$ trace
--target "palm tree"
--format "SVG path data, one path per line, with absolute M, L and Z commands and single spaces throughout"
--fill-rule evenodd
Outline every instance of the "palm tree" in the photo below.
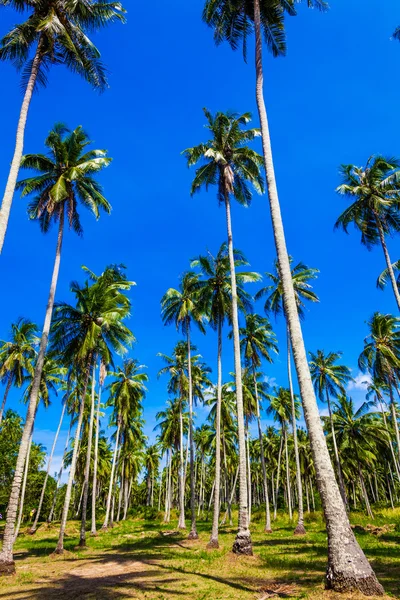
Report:
M 14 153 L 0 211 L 0 253 L 3 246 L 12 202 L 23 152 L 25 130 L 28 112 L 33 92 L 37 84 L 45 84 L 47 80 L 46 74 L 52 64 L 62 64 L 68 67 L 71 71 L 80 75 L 96 89 L 102 90 L 107 87 L 106 71 L 101 61 L 99 51 L 89 38 L 88 33 L 98 30 L 116 20 L 124 22 L 124 10 L 119 2 L 77 0 L 71 4 L 61 0 L 0 0 L 0 7 L 10 5 L 20 12 L 29 11 L 27 20 L 13 28 L 0 42 L 0 60 L 10 60 L 19 68 L 23 68 L 23 81 L 25 88 L 17 129 Z
M 383 589 L 378 582 L 365 556 L 357 542 L 349 522 L 335 477 L 319 416 L 317 403 L 308 366 L 307 357 L 296 303 L 275 175 L 268 121 L 263 92 L 262 33 L 271 52 L 276 56 L 285 53 L 284 11 L 295 15 L 294 1 L 246 0 L 206 0 L 203 15 L 204 20 L 214 29 L 216 42 L 228 41 L 233 49 L 238 48 L 239 42 L 243 40 L 243 49 L 246 50 L 247 35 L 254 31 L 255 35 L 256 100 L 259 114 L 269 202 L 275 243 L 284 292 L 284 300 L 290 328 L 291 339 L 305 417 L 317 473 L 317 479 L 327 525 L 329 546 L 326 582 L 327 587 L 344 591 L 355 589 L 370 590 L 370 593 L 383 593 Z M 324 0 L 307 0 L 308 6 L 323 9 L 327 6 Z M 344 539 L 349 552 L 342 552 Z
M 229 258 L 227 244 L 223 243 L 215 257 L 210 253 L 202 255 L 191 261 L 191 268 L 199 268 L 203 278 L 199 283 L 199 304 L 211 327 L 217 331 L 217 398 L 215 428 L 216 432 L 215 471 L 213 525 L 208 548 L 218 548 L 218 528 L 219 524 L 221 457 L 221 413 L 222 391 L 222 330 L 226 319 L 231 323 L 232 307 L 232 300 Z M 237 272 L 236 277 L 238 305 L 242 310 L 251 311 L 251 297 L 243 288 L 243 283 L 259 281 L 260 275 L 253 272 Z M 235 269 L 249 264 L 241 251 L 234 249 L 234 257 Z
M 96 416 L 95 431 L 95 442 L 94 453 L 93 470 L 92 493 L 92 513 L 91 536 L 97 536 L 96 519 L 96 505 L 97 483 L 98 461 L 98 457 L 100 425 L 100 418 L 101 398 L 104 381 L 107 375 L 106 367 L 102 361 L 100 361 L 99 372 L 99 381 Z
M 396 436 L 398 454 L 400 460 L 400 438 L 396 410 L 396 404 L 394 398 L 394 389 L 399 390 L 400 348 L 400 318 L 388 314 L 386 315 L 376 312 L 368 322 L 369 334 L 364 341 L 364 348 L 359 358 L 359 367 L 364 372 L 368 371 L 374 380 L 381 382 L 387 386 L 389 393 L 393 425 Z
M 254 388 L 256 404 L 256 414 L 260 449 L 260 453 L 263 481 L 266 504 L 266 519 L 264 531 L 267 533 L 272 533 L 268 492 L 268 488 L 261 422 L 259 396 L 258 391 L 257 370 L 261 365 L 261 360 L 263 359 L 272 364 L 271 352 L 279 353 L 275 335 L 268 320 L 256 314 L 248 314 L 246 316 L 245 327 L 239 329 L 241 337 L 241 347 L 244 358 L 245 364 L 251 370 Z
M 397 40 L 400 40 L 400 26 L 398 27 L 397 27 L 393 34 L 393 38 Z
M 101 276 L 90 285 L 88 281 L 82 287 L 77 283 L 72 283 L 71 290 L 76 299 L 76 306 L 59 303 L 55 308 L 52 346 L 62 358 L 64 364 L 73 364 L 78 367 L 83 378 L 82 393 L 76 430 L 70 473 L 66 493 L 56 553 L 63 553 L 63 542 L 78 452 L 79 437 L 82 424 L 86 392 L 96 356 L 99 356 L 106 365 L 113 364 L 113 353 L 125 354 L 127 345 L 132 343 L 134 337 L 122 320 L 129 315 L 130 303 L 124 292 L 132 286 L 134 282 L 129 282 L 118 267 L 111 266 L 107 268 Z M 82 516 L 80 544 L 84 546 L 86 535 L 85 531 L 90 461 L 90 444 L 88 444 L 83 493 Z M 87 440 L 91 442 L 91 434 Z
M 19 182 L 18 186 L 22 189 L 22 195 L 36 194 L 28 209 L 31 219 L 38 219 L 43 232 L 48 231 L 53 221 L 59 222 L 55 259 L 39 350 L 36 362 L 31 394 L 15 472 L 14 481 L 7 512 L 5 534 L 2 553 L 0 553 L 0 563 L 10 563 L 10 569 L 14 568 L 12 562 L 12 540 L 23 467 L 28 447 L 30 432 L 32 428 L 46 349 L 49 335 L 60 264 L 65 214 L 71 227 L 80 235 L 82 231 L 77 210 L 78 201 L 90 209 L 98 219 L 100 209 L 110 212 L 110 205 L 101 193 L 101 188 L 92 175 L 108 165 L 110 161 L 102 150 L 87 151 L 86 147 L 89 143 L 88 137 L 80 127 L 68 134 L 64 126 L 59 124 L 50 133 L 45 143 L 49 150 L 49 155 L 26 155 L 21 162 L 25 168 L 33 169 L 42 174 Z
M 162 318 L 165 325 L 175 323 L 177 330 L 186 335 L 187 351 L 188 386 L 189 406 L 189 434 L 190 456 L 190 475 L 191 479 L 190 488 L 191 524 L 191 529 L 188 536 L 189 539 L 197 539 L 195 498 L 194 463 L 193 424 L 193 391 L 192 374 L 191 345 L 190 336 L 191 324 L 195 323 L 202 332 L 206 333 L 203 324 L 204 316 L 199 309 L 197 298 L 197 292 L 199 288 L 199 276 L 192 272 L 188 272 L 183 275 L 179 290 L 169 288 L 161 300 L 161 308 Z
M 310 352 L 310 370 L 315 390 L 321 402 L 327 402 L 329 414 L 330 424 L 336 464 L 341 494 L 344 502 L 348 509 L 348 504 L 347 499 L 337 445 L 331 405 L 331 397 L 338 398 L 346 394 L 346 386 L 352 379 L 350 370 L 346 365 L 337 364 L 337 361 L 342 357 L 342 352 L 332 352 L 326 353 L 322 350 L 318 350 L 314 353 Z
M 301 535 L 305 534 L 303 515 L 303 496 L 296 428 L 295 409 L 294 397 L 291 370 L 291 338 L 289 325 L 289 321 L 286 317 L 284 298 L 284 292 L 279 270 L 278 261 L 275 261 L 275 268 L 273 273 L 266 273 L 267 277 L 271 280 L 272 284 L 260 290 L 256 295 L 256 300 L 268 294 L 264 307 L 266 312 L 271 312 L 276 316 L 281 313 L 285 315 L 287 334 L 287 362 L 289 386 L 292 399 L 292 423 L 294 435 L 294 445 L 296 465 L 296 474 L 298 493 L 299 507 L 298 522 L 295 531 L 295 535 Z M 310 268 L 300 262 L 291 269 L 291 273 L 294 293 L 299 317 L 303 319 L 305 315 L 304 309 L 306 300 L 313 302 L 319 302 L 318 297 L 313 291 L 309 281 L 316 278 L 319 271 L 316 269 Z M 290 265 L 293 259 L 289 257 Z
M 32 362 L 35 356 L 35 351 L 34 347 L 38 342 L 36 324 L 24 318 L 19 318 L 16 322 L 11 325 L 10 339 L 8 341 L 0 340 L 0 378 L 6 385 L 4 394 L 0 410 L 0 424 L 2 421 L 3 415 L 8 395 L 12 386 L 21 387 L 25 380 L 27 374 L 33 375 Z
M 147 447 L 145 453 L 145 463 L 146 475 L 147 489 L 146 506 L 154 506 L 154 492 L 155 480 L 157 476 L 159 468 L 160 456 L 160 448 L 156 443 Z
M 238 314 L 238 300 L 231 220 L 231 210 L 230 205 L 232 195 L 241 205 L 248 206 L 253 196 L 249 184 L 258 192 L 262 194 L 264 187 L 261 172 L 262 156 L 245 145 L 259 135 L 259 129 L 245 129 L 251 118 L 249 113 L 239 114 L 218 112 L 214 117 L 208 110 L 203 109 L 208 123 L 207 127 L 210 131 L 211 139 L 194 147 L 186 149 L 184 153 L 190 166 L 202 161 L 204 164 L 196 170 L 196 174 L 192 184 L 191 193 L 193 194 L 203 187 L 207 189 L 211 185 L 218 185 L 217 200 L 225 205 L 226 216 L 229 260 L 231 276 L 232 304 L 232 319 L 238 424 L 240 467 L 239 528 L 233 548 L 235 553 L 252 554 L 252 546 L 248 520 L 246 462 L 246 455 L 240 358 L 240 348 Z
M 340 216 L 335 225 L 336 229 L 340 227 L 347 233 L 349 224 L 352 223 L 361 233 L 361 243 L 370 249 L 379 243 L 381 244 L 398 309 L 400 310 L 400 296 L 386 243 L 385 236 L 391 235 L 400 231 L 399 209 L 400 205 L 400 190 L 398 184 L 400 176 L 400 161 L 393 158 L 385 158 L 381 156 L 370 156 L 364 168 L 351 165 L 341 165 L 342 184 L 335 190 L 340 194 L 346 196 L 353 202 Z

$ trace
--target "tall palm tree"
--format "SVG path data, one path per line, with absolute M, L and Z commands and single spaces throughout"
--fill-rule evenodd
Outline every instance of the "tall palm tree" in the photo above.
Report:
M 82 287 L 77 283 L 72 283 L 71 290 L 76 299 L 76 306 L 60 303 L 55 306 L 52 346 L 62 358 L 64 364 L 75 364 L 79 369 L 83 379 L 78 421 L 76 429 L 72 460 L 61 522 L 59 538 L 55 552 L 63 554 L 63 543 L 73 481 L 75 474 L 79 440 L 87 390 L 94 363 L 95 356 L 99 356 L 106 365 L 113 364 L 113 353 L 124 354 L 127 346 L 134 340 L 132 333 L 122 321 L 129 315 L 130 303 L 124 292 L 133 285 L 118 268 L 111 266 L 91 285 L 87 282 Z M 85 530 L 89 475 L 90 457 L 88 449 L 87 455 L 83 493 L 82 516 L 80 544 L 84 544 L 86 536 Z
M 100 431 L 100 419 L 101 399 L 102 391 L 107 372 L 106 367 L 102 361 L 100 361 L 99 370 L 99 380 L 97 404 L 95 428 L 95 441 L 94 452 L 93 469 L 92 492 L 92 510 L 91 533 L 92 537 L 97 535 L 96 520 L 96 504 L 97 486 L 98 464 L 99 437 Z
M 155 481 L 158 474 L 160 459 L 160 449 L 158 444 L 152 444 L 147 447 L 145 453 L 145 463 L 146 475 L 147 489 L 146 506 L 154 506 L 154 493 Z
M 364 341 L 364 348 L 359 358 L 359 367 L 364 372 L 369 371 L 373 379 L 381 382 L 387 386 L 389 393 L 393 426 L 396 434 L 397 448 L 400 461 L 400 437 L 396 411 L 396 403 L 394 397 L 394 389 L 399 390 L 400 348 L 400 319 L 389 314 L 385 315 L 377 312 L 376 311 L 368 322 L 369 334 Z
M 299 535 L 305 534 L 303 511 L 303 495 L 297 437 L 296 429 L 295 408 L 292 377 L 291 372 L 291 356 L 292 354 L 289 321 L 286 315 L 284 299 L 284 290 L 280 274 L 278 261 L 275 261 L 275 268 L 273 273 L 266 273 L 272 284 L 260 290 L 256 295 L 257 300 L 267 294 L 265 305 L 266 312 L 271 312 L 276 316 L 281 313 L 285 315 L 287 335 L 287 361 L 289 388 L 292 399 L 292 422 L 294 437 L 294 445 L 296 465 L 296 477 L 298 492 L 298 501 L 299 506 L 298 521 L 294 534 Z M 318 302 L 318 297 L 312 289 L 310 281 L 316 278 L 319 271 L 316 269 L 310 268 L 300 262 L 291 269 L 292 280 L 298 314 L 301 320 L 305 315 L 305 301 Z M 293 259 L 289 257 L 290 265 Z
M 199 309 L 199 305 L 197 300 L 199 285 L 199 276 L 192 272 L 187 272 L 182 277 L 179 290 L 173 288 L 169 288 L 161 300 L 161 311 L 163 322 L 167 325 L 175 322 L 177 330 L 186 335 L 187 351 L 188 388 L 189 408 L 189 434 L 190 456 L 190 495 L 191 517 L 191 528 L 188 537 L 190 539 L 197 539 L 198 535 L 196 527 L 195 487 L 194 474 L 194 454 L 193 431 L 193 390 L 192 373 L 191 342 L 190 333 L 192 323 L 196 324 L 201 332 L 206 333 L 203 325 L 204 315 Z
M 257 192 L 262 193 L 264 188 L 263 179 L 261 175 L 262 157 L 246 145 L 259 135 L 259 129 L 245 129 L 250 120 L 250 114 L 217 113 L 214 117 L 208 110 L 204 109 L 211 138 L 205 142 L 184 151 L 189 167 L 199 162 L 203 163 L 196 171 L 191 190 L 192 195 L 203 187 L 207 189 L 211 185 L 218 185 L 217 197 L 220 203 L 225 205 L 232 297 L 232 319 L 234 354 L 236 387 L 240 467 L 239 529 L 232 550 L 237 553 L 252 554 L 252 546 L 248 520 L 246 462 L 246 455 L 240 358 L 240 348 L 238 314 L 238 300 L 231 219 L 231 197 L 246 207 L 251 201 L 252 196 L 251 185 Z
M 35 356 L 35 350 L 34 346 L 38 343 L 36 324 L 24 318 L 19 318 L 16 322 L 11 325 L 10 339 L 6 341 L 0 340 L 0 378 L 6 385 L 4 394 L 0 409 L 0 424 L 2 421 L 3 415 L 8 395 L 12 386 L 21 387 L 25 380 L 25 376 L 33 374 L 33 369 L 32 362 Z
M 256 314 L 246 314 L 245 327 L 239 329 L 241 337 L 241 347 L 244 358 L 245 364 L 251 371 L 253 380 L 256 404 L 256 414 L 260 449 L 260 453 L 266 508 L 265 533 L 272 533 L 269 502 L 267 478 L 261 421 L 259 396 L 258 392 L 257 369 L 261 366 L 262 358 L 271 364 L 273 360 L 270 352 L 278 353 L 278 349 L 276 337 L 268 320 Z
M 400 232 L 400 218 L 399 214 L 400 202 L 400 190 L 398 184 L 400 177 L 400 160 L 378 156 L 370 156 L 364 168 L 353 165 L 341 165 L 342 182 L 336 191 L 350 199 L 352 203 L 340 216 L 335 225 L 336 229 L 340 227 L 347 233 L 350 222 L 361 232 L 361 243 L 369 249 L 380 243 L 383 251 L 397 306 L 400 311 L 400 295 L 386 243 L 385 236 Z
M 222 333 L 225 320 L 231 322 L 232 308 L 232 299 L 229 258 L 227 244 L 223 243 L 215 257 L 210 253 L 202 255 L 191 261 L 191 268 L 199 268 L 202 276 L 198 291 L 200 308 L 207 318 L 208 322 L 213 329 L 217 331 L 217 397 L 215 427 L 216 433 L 215 466 L 214 503 L 212 532 L 208 546 L 210 548 L 218 548 L 218 529 L 219 525 L 221 458 L 221 414 L 222 392 Z M 260 275 L 253 272 L 236 272 L 238 307 L 246 311 L 251 310 L 251 296 L 243 289 L 243 284 L 260 280 Z M 235 269 L 249 265 L 242 251 L 233 249 Z
M 202 18 L 214 29 L 216 43 L 228 40 L 233 49 L 238 48 L 241 40 L 245 51 L 248 34 L 254 32 L 255 38 L 256 100 L 259 114 L 270 211 L 275 243 L 284 292 L 286 312 L 290 327 L 291 339 L 305 417 L 317 473 L 317 479 L 327 525 L 329 551 L 326 587 L 344 590 L 361 589 L 375 593 L 383 593 L 383 589 L 378 582 L 352 531 L 335 477 L 319 416 L 318 407 L 308 366 L 307 357 L 296 303 L 276 181 L 267 113 L 263 93 L 262 33 L 271 53 L 276 56 L 285 54 L 285 39 L 284 20 L 285 10 L 290 14 L 295 14 L 295 4 L 293 0 L 206 0 Z M 327 6 L 325 0 L 307 0 L 308 6 L 323 9 Z M 342 552 L 344 539 L 348 552 Z
M 28 209 L 29 216 L 33 219 L 38 219 L 43 232 L 48 231 L 52 223 L 59 222 L 55 259 L 39 350 L 36 362 L 31 394 L 14 477 L 14 481 L 7 512 L 5 534 L 2 551 L 0 555 L 0 572 L 2 563 L 10 563 L 11 571 L 14 567 L 12 559 L 12 540 L 23 467 L 28 447 L 30 432 L 32 428 L 46 349 L 47 347 L 60 265 L 65 215 L 70 225 L 78 234 L 82 233 L 77 207 L 79 202 L 88 208 L 98 218 L 100 209 L 110 212 L 110 205 L 101 193 L 101 188 L 92 175 L 108 165 L 110 161 L 102 150 L 87 151 L 86 147 L 90 141 L 80 126 L 70 134 L 63 125 L 57 124 L 44 143 L 49 150 L 49 155 L 26 155 L 22 161 L 23 167 L 33 169 L 42 174 L 19 182 L 18 186 L 22 189 L 22 196 L 36 194 Z
M 340 489 L 344 503 L 348 506 L 343 477 L 336 440 L 331 404 L 331 398 L 338 398 L 346 394 L 346 386 L 352 379 L 350 370 L 347 366 L 336 363 L 342 356 L 342 352 L 332 352 L 326 353 L 322 350 L 317 350 L 316 353 L 310 352 L 310 370 L 315 390 L 321 402 L 327 402 L 336 464 L 339 481 Z
M 19 12 L 29 12 L 26 21 L 15 26 L 0 42 L 0 60 L 10 60 L 19 68 L 23 68 L 23 81 L 25 88 L 17 129 L 14 153 L 0 211 L 0 254 L 3 246 L 12 202 L 23 152 L 25 130 L 28 112 L 33 92 L 37 84 L 45 84 L 47 80 L 46 74 L 52 64 L 62 64 L 88 81 L 95 89 L 102 90 L 106 88 L 107 82 L 105 69 L 100 59 L 100 52 L 88 37 L 89 32 L 97 31 L 113 21 L 124 21 L 124 10 L 119 2 L 87 0 L 78 0 L 70 4 L 64 0 L 0 0 L 0 8 L 10 5 Z

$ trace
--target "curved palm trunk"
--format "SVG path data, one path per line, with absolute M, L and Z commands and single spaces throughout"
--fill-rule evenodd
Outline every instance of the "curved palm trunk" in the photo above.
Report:
M 219 532 L 219 523 L 220 505 L 219 501 L 220 495 L 221 467 L 221 415 L 222 393 L 222 323 L 220 318 L 218 321 L 218 339 L 217 362 L 217 395 L 216 418 L 216 435 L 215 440 L 216 444 L 215 467 L 215 493 L 212 530 L 210 540 L 207 547 L 212 548 L 219 548 L 218 534 Z
M 268 486 L 266 470 L 265 457 L 262 431 L 260 413 L 260 408 L 259 401 L 257 380 L 256 375 L 256 368 L 253 362 L 253 381 L 255 390 L 256 406 L 256 415 L 258 428 L 258 432 L 260 447 L 261 466 L 262 468 L 263 483 L 265 500 L 266 516 L 264 532 L 267 533 L 272 533 L 271 522 L 269 499 Z
M 95 396 L 95 360 L 93 360 L 91 394 L 91 406 L 88 437 L 86 458 L 83 487 L 82 509 L 79 547 L 86 547 L 86 531 L 87 509 L 88 498 L 91 456 L 93 432 L 94 418 Z
M 340 462 L 337 444 L 332 412 L 331 407 L 328 391 L 326 391 L 327 402 L 330 421 L 335 457 L 336 464 L 338 475 L 340 491 L 341 495 L 347 511 L 349 510 L 349 506 L 343 478 L 343 473 Z
M 97 407 L 96 416 L 96 427 L 95 436 L 94 457 L 93 478 L 92 489 L 92 510 L 91 533 L 92 537 L 97 535 L 96 522 L 96 505 L 97 483 L 98 454 L 99 434 L 99 422 L 100 416 L 101 396 L 105 370 L 104 364 L 100 361 L 99 378 L 99 386 Z
M 7 383 L 0 410 L 0 425 L 4 417 L 3 416 L 5 407 L 7 399 L 12 383 L 12 378 L 10 374 L 7 380 Z
M 33 430 L 32 430 L 29 442 L 29 446 L 24 469 L 24 473 L 20 500 L 19 504 L 19 508 L 18 519 L 15 531 L 14 542 L 17 539 L 22 521 L 24 504 L 27 480 L 29 468 L 29 463 L 32 444 Z
M 114 450 L 111 470 L 109 487 L 107 499 L 105 519 L 103 524 L 102 529 L 107 529 L 109 525 L 110 512 L 113 487 L 115 470 L 116 460 L 118 448 L 121 425 L 120 419 L 118 417 L 118 425 Z
M 66 406 L 66 402 L 64 402 L 57 430 L 54 439 L 51 451 L 48 462 L 45 478 L 43 484 L 40 498 L 38 507 L 33 524 L 29 531 L 30 534 L 34 534 L 36 532 L 39 519 L 41 511 L 50 470 L 55 449 L 60 431 L 62 424 L 65 412 Z
M 310 440 L 317 477 L 317 483 L 323 506 L 328 536 L 328 564 L 326 576 L 326 587 L 339 591 L 346 592 L 357 589 L 366 594 L 383 594 L 383 590 L 356 539 L 350 525 L 331 463 L 321 423 L 310 373 L 297 309 L 276 184 L 267 116 L 263 94 L 262 45 L 259 0 L 254 0 L 254 18 L 256 38 L 256 98 L 260 121 L 270 209 L 280 274 L 283 288 L 285 312 L 289 325 L 294 358 L 306 422 Z
M 41 42 L 39 41 L 35 56 L 33 60 L 30 76 L 26 87 L 17 127 L 15 148 L 13 157 L 2 202 L 0 212 L 0 254 L 3 247 L 14 193 L 18 176 L 23 151 L 25 131 L 29 107 L 34 89 L 41 61 Z
M 376 221 L 382 247 L 388 271 L 392 286 L 393 291 L 398 308 L 400 312 L 400 295 L 396 280 L 396 279 L 388 251 L 386 244 L 384 233 L 379 218 L 375 214 L 375 219 Z
M 239 515 L 238 532 L 233 547 L 233 552 L 241 554 L 253 555 L 252 544 L 248 521 L 248 499 L 247 480 L 246 457 L 246 447 L 243 404 L 242 379 L 240 356 L 240 349 L 237 296 L 237 292 L 232 232 L 229 195 L 226 187 L 224 191 L 225 201 L 228 245 L 228 249 L 231 278 L 232 302 L 232 324 L 234 349 L 235 380 L 238 428 L 239 456 Z
M 294 535 L 302 535 L 307 534 L 304 525 L 303 498 L 303 490 L 302 485 L 300 463 L 298 445 L 297 432 L 296 415 L 291 368 L 291 356 L 290 333 L 288 326 L 287 328 L 287 350 L 288 354 L 287 358 L 288 362 L 288 373 L 289 385 L 291 400 L 292 425 L 293 431 L 294 448 L 296 467 L 296 478 L 298 497 L 298 520 L 297 525 L 294 531 Z
M 60 214 L 55 259 L 44 323 L 40 345 L 33 379 L 32 386 L 25 423 L 20 445 L 7 511 L 3 540 L 3 546 L 0 555 L 0 576 L 4 574 L 6 575 L 15 573 L 15 567 L 13 559 L 13 550 L 17 509 L 21 486 L 23 471 L 29 445 L 29 439 L 34 422 L 39 393 L 42 372 L 50 328 L 60 264 L 63 234 L 64 216 L 64 208 L 62 208 Z
M 191 359 L 190 325 L 189 320 L 187 322 L 187 342 L 188 364 L 189 403 L 189 434 L 190 456 L 190 497 L 191 519 L 191 529 L 188 536 L 189 539 L 198 539 L 198 535 L 196 527 L 195 486 L 194 461 L 194 451 L 193 428 L 193 397 L 192 382 Z
M 69 442 L 72 425 L 73 418 L 71 415 L 70 423 L 67 435 L 63 454 L 60 469 L 57 478 L 57 483 L 56 488 L 54 494 L 53 500 L 49 515 L 47 519 L 47 523 L 51 523 L 53 517 L 57 499 L 59 489 L 64 466 L 65 458 L 67 453 Z
M 71 499 L 72 487 L 75 475 L 78 453 L 80 436 L 82 425 L 85 401 L 86 395 L 90 372 L 91 360 L 91 355 L 88 360 L 88 364 L 86 369 L 84 386 L 80 404 L 78 420 L 74 440 L 73 452 L 70 471 L 67 486 L 63 509 L 61 519 L 60 529 L 58 542 L 55 550 L 55 554 L 62 554 L 64 551 L 63 543 L 70 504 Z
M 186 529 L 185 518 L 185 502 L 184 497 L 185 493 L 184 470 L 183 442 L 183 422 L 182 407 L 183 395 L 181 389 L 180 414 L 180 449 L 179 480 L 179 512 L 178 529 Z

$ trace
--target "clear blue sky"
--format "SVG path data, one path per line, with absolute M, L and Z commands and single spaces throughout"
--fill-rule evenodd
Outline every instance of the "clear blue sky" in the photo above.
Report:
M 143 3 L 128 4 L 128 24 L 112 26 L 95 37 L 110 72 L 110 89 L 99 97 L 86 83 L 59 66 L 50 72 L 48 87 L 34 96 L 29 114 L 25 152 L 41 152 L 46 134 L 56 121 L 62 121 L 72 128 L 83 124 L 99 148 L 107 148 L 114 161 L 100 178 L 114 212 L 96 222 L 87 214 L 83 214 L 84 238 L 79 240 L 71 231 L 65 237 L 57 300 L 70 300 L 69 281 L 81 278 L 82 263 L 98 273 L 110 262 L 124 262 L 137 285 L 132 294 L 133 312 L 130 324 L 138 340 L 132 354 L 149 367 L 150 384 L 145 406 L 146 432 L 150 435 L 155 423 L 154 417 L 167 398 L 165 383 L 155 377 L 161 365 L 156 352 L 170 352 L 177 338 L 174 328 L 164 328 L 160 319 L 160 298 L 168 287 L 178 285 L 178 277 L 188 266 L 188 260 L 208 248 L 214 253 L 225 238 L 224 210 L 218 208 L 214 191 L 190 199 L 189 188 L 193 173 L 187 169 L 180 151 L 205 139 L 203 109 L 251 111 L 257 126 L 252 46 L 246 66 L 240 52 L 233 53 L 227 45 L 215 48 L 211 31 L 201 22 L 202 0 L 155 1 L 151 10 Z M 367 320 L 374 310 L 389 312 L 397 310 L 390 289 L 383 293 L 375 289 L 376 277 L 385 266 L 380 247 L 369 253 L 359 244 L 359 235 L 332 231 L 335 220 L 346 204 L 335 192 L 340 162 L 363 164 L 371 153 L 400 156 L 398 112 L 400 91 L 397 69 L 400 59 L 400 43 L 389 40 L 400 19 L 399 1 L 331 0 L 331 10 L 325 15 L 299 6 L 299 17 L 287 19 L 288 55 L 285 59 L 265 59 L 265 93 L 271 128 L 276 171 L 289 251 L 294 258 L 322 271 L 314 287 L 322 302 L 309 308 L 304 326 L 307 349 L 343 350 L 345 361 L 357 376 L 357 358 L 363 346 Z M 26 218 L 26 202 L 15 196 L 4 252 L 0 258 L 2 277 L 0 338 L 6 338 L 11 321 L 24 315 L 42 325 L 54 255 L 55 231 L 43 237 L 37 225 Z M 275 256 L 266 197 L 255 197 L 250 209 L 233 207 L 234 245 L 245 252 L 254 271 L 270 271 Z M 20 77 L 10 64 L 1 64 L 0 114 L 1 118 L 0 181 L 3 190 L 11 158 L 21 98 Z M 54 399 L 52 408 L 38 413 L 35 437 L 49 448 L 60 410 L 59 400 Z M 285 345 L 283 323 L 275 325 L 281 344 L 281 357 L 265 372 L 286 386 Z M 215 372 L 216 338 L 211 332 L 206 337 L 196 333 L 194 343 Z M 0 36 L 21 18 L 8 8 L 1 11 Z M 232 369 L 232 354 L 227 340 L 224 364 L 226 376 Z M 399 259 L 399 240 L 388 241 L 392 260 Z M 18 392 L 13 392 L 9 406 L 23 412 Z

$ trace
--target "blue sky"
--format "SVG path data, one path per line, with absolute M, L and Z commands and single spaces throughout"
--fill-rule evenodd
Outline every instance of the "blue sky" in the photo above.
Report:
M 146 433 L 154 437 L 155 414 L 166 401 L 166 380 L 156 380 L 161 364 L 156 352 L 169 353 L 177 339 L 175 329 L 163 327 L 160 317 L 160 299 L 167 288 L 176 285 L 190 258 L 209 249 L 214 253 L 225 238 L 224 210 L 219 208 L 214 191 L 190 197 L 189 190 L 193 172 L 187 169 L 180 151 L 207 138 L 201 109 L 251 111 L 257 126 L 254 86 L 253 47 L 249 48 L 248 65 L 226 45 L 215 48 L 211 31 L 201 22 L 202 0 L 176 0 L 172 4 L 155 0 L 150 18 L 146 4 L 128 5 L 128 22 L 126 26 L 114 25 L 95 37 L 109 71 L 110 89 L 102 95 L 95 94 L 86 83 L 59 66 L 51 71 L 47 88 L 34 95 L 29 115 L 24 151 L 41 152 L 46 134 L 56 121 L 62 121 L 72 128 L 83 124 L 98 148 L 106 148 L 115 161 L 99 178 L 114 211 L 97 222 L 89 215 L 82 213 L 85 234 L 82 240 L 69 231 L 65 237 L 57 300 L 70 300 L 69 281 L 82 278 L 81 264 L 99 273 L 110 262 L 126 263 L 129 277 L 137 283 L 132 293 L 133 310 L 130 324 L 138 341 L 131 353 L 147 366 L 150 379 L 145 405 Z M 380 247 L 369 253 L 359 244 L 359 235 L 333 232 L 333 224 L 346 204 L 334 191 L 339 182 L 338 167 L 341 163 L 363 164 L 371 153 L 399 156 L 399 124 L 397 119 L 400 91 L 396 68 L 400 60 L 400 44 L 389 37 L 400 21 L 399 1 L 331 0 L 331 10 L 326 15 L 299 6 L 299 17 L 287 19 L 288 57 L 281 59 L 265 58 L 265 94 L 271 130 L 276 171 L 289 251 L 295 259 L 321 270 L 315 288 L 321 303 L 309 307 L 303 327 L 307 349 L 343 350 L 344 360 L 358 376 L 357 361 L 367 331 L 365 322 L 375 310 L 390 312 L 397 310 L 390 291 L 376 291 L 375 280 L 385 265 Z M 42 324 L 50 280 L 55 244 L 55 231 L 43 237 L 37 224 L 27 220 L 25 201 L 15 196 L 4 252 L 0 258 L 2 274 L 0 338 L 7 337 L 10 323 L 22 315 Z M 262 273 L 271 269 L 275 254 L 266 197 L 255 196 L 251 208 L 233 207 L 234 245 L 245 252 L 253 269 Z M 1 117 L 0 184 L 4 187 L 10 162 L 21 99 L 20 77 L 10 64 L 1 64 L 0 113 Z M 51 408 L 38 414 L 35 439 L 50 448 L 61 407 L 56 397 Z M 266 368 L 267 376 L 286 386 L 285 344 L 283 322 L 274 323 L 282 351 L 275 364 Z M 193 342 L 216 373 L 216 339 L 212 331 L 205 336 L 195 333 Z M 1 9 L 0 36 L 20 19 L 11 9 Z M 225 376 L 232 370 L 231 343 L 226 340 L 224 362 Z M 9 406 L 23 413 L 19 391 L 11 393 Z M 392 260 L 399 259 L 399 240 L 388 240 Z M 358 385 L 352 392 L 359 401 L 363 394 Z M 57 453 L 56 465 L 64 443 L 61 437 Z

